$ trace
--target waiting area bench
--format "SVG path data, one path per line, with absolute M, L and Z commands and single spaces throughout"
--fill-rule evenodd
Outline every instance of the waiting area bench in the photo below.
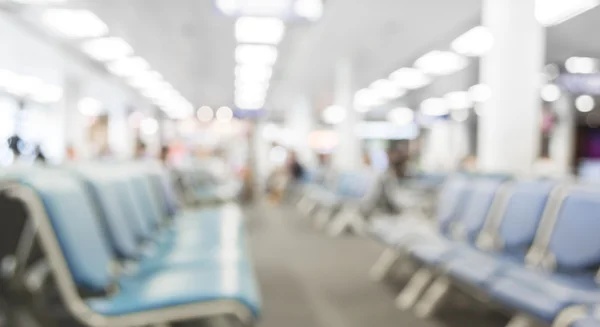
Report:
M 233 325 L 254 325 L 260 316 L 261 310 L 260 296 L 245 235 L 245 220 L 241 210 L 236 203 L 226 203 L 208 207 L 180 209 L 174 201 L 172 185 L 165 183 L 164 172 L 154 165 L 138 163 L 104 164 L 85 164 L 56 168 L 31 168 L 6 172 L 0 179 L 1 201 L 22 203 L 25 222 L 14 247 L 14 254 L 3 251 L 3 263 L 12 262 L 14 266 L 4 277 L 7 284 L 23 286 L 2 288 L 5 296 L 31 297 L 38 290 L 56 292 L 65 312 L 61 317 L 55 317 L 59 326 L 75 325 L 116 327 L 158 325 L 200 319 L 222 319 Z M 34 265 L 28 257 L 35 242 L 43 252 Z M 33 285 L 31 275 L 37 275 L 37 285 Z M 46 303 L 48 311 L 57 303 Z M 33 266 L 47 266 L 34 272 Z M 53 316 L 51 312 L 43 312 L 48 317 Z M 17 217 L 6 216 L 2 219 L 12 219 Z
M 600 326 L 600 287 L 597 276 L 600 263 L 600 186 L 573 181 L 560 181 L 548 179 L 520 179 L 499 175 L 460 175 L 448 177 L 439 192 L 435 223 L 402 217 L 394 221 L 372 222 L 369 235 L 388 248 L 377 263 L 378 277 L 382 278 L 399 265 L 410 265 L 415 268 L 408 283 L 397 298 L 397 306 L 402 309 L 412 309 L 416 315 L 425 318 L 434 315 L 450 296 L 457 292 L 489 308 L 507 313 L 512 317 L 509 326 L 534 326 L 583 327 Z

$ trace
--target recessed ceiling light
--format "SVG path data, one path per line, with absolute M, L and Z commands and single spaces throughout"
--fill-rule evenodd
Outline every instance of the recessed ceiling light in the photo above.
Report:
M 434 50 L 417 59 L 415 63 L 415 67 L 425 73 L 431 75 L 450 75 L 464 68 L 468 65 L 468 60 L 464 57 L 453 52 Z
M 87 10 L 77 9 L 46 9 L 42 15 L 42 22 L 52 30 L 68 38 L 88 38 L 99 37 L 108 34 L 108 27 L 104 22 L 93 13 Z
M 235 32 L 236 38 L 239 43 L 277 44 L 282 40 L 285 30 L 285 26 L 282 20 L 276 18 L 266 17 L 241 17 L 236 21 L 235 28 Z
M 406 89 L 417 89 L 425 86 L 431 83 L 431 78 L 418 69 L 412 68 L 401 68 L 390 75 L 390 80 L 395 83 L 398 87 Z
M 274 46 L 264 45 L 260 45 L 245 44 L 236 46 L 235 55 L 235 59 L 238 64 L 251 65 L 258 65 L 269 66 L 273 65 L 276 61 L 278 56 L 278 51 Z
M 493 46 L 494 42 L 494 38 L 491 32 L 485 27 L 481 26 L 477 26 L 460 36 L 452 42 L 451 47 L 457 53 L 468 56 L 481 56 L 490 50 Z
M 130 77 L 138 73 L 143 72 L 150 68 L 150 66 L 147 61 L 140 57 L 125 57 L 127 58 L 122 58 L 108 64 L 107 67 L 108 70 L 115 75 L 123 77 Z
M 133 49 L 127 42 L 120 38 L 116 37 L 106 37 L 85 42 L 82 46 L 82 51 L 94 59 L 100 61 L 110 61 L 120 59 L 128 56 L 133 53 Z

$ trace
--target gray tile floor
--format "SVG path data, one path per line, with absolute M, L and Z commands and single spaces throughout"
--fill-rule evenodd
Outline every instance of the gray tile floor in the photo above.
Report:
M 264 314 L 260 327 L 306 327 L 310 326 L 335 327 L 382 327 L 386 326 L 435 327 L 483 326 L 496 327 L 505 326 L 507 319 L 503 316 L 469 306 L 456 307 L 446 306 L 435 319 L 426 321 L 418 319 L 409 312 L 403 312 L 395 308 L 393 302 L 395 295 L 394 286 L 370 282 L 367 272 L 383 249 L 375 242 L 351 236 L 338 238 L 332 238 L 315 230 L 291 208 L 262 205 L 248 210 L 252 254 L 262 291 Z

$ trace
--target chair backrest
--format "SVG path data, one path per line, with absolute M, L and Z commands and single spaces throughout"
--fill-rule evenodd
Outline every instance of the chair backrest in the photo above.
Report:
M 37 193 L 43 203 L 50 222 L 75 283 L 79 286 L 94 291 L 104 291 L 112 282 L 110 271 L 111 264 L 113 257 L 109 245 L 104 237 L 95 211 L 82 183 L 70 174 L 57 171 L 34 174 L 22 178 L 21 182 L 30 187 Z
M 475 242 L 477 237 L 484 226 L 486 220 L 494 214 L 493 210 L 499 209 L 497 205 L 493 206 L 499 189 L 506 180 L 495 178 L 489 178 L 482 177 L 473 179 L 471 183 L 469 197 L 464 203 L 464 207 L 453 221 L 452 231 L 455 238 L 471 243 Z
M 134 228 L 133 221 L 127 216 L 125 208 L 122 205 L 121 195 L 119 189 L 121 186 L 117 181 L 115 175 L 103 169 L 79 169 L 78 174 L 82 179 L 88 188 L 97 205 L 99 213 L 106 227 L 109 238 L 114 251 L 120 256 L 126 258 L 135 258 L 138 254 L 138 242 Z
M 437 204 L 437 210 L 436 214 L 438 221 L 440 232 L 444 234 L 447 233 L 452 222 L 455 218 L 461 215 L 461 210 L 463 210 L 470 193 L 470 178 L 462 175 L 455 175 L 447 179 L 440 191 Z
M 353 172 L 344 172 L 339 174 L 336 186 L 336 193 L 340 195 L 350 196 L 355 197 L 360 197 L 366 194 L 370 187 L 370 184 L 374 181 L 374 176 L 366 173 L 362 171 L 357 171 Z
M 548 242 L 548 250 L 552 255 L 556 269 L 573 270 L 581 270 L 598 266 L 600 262 L 600 186 L 578 185 L 569 189 L 563 200 L 552 224 Z
M 522 181 L 515 184 L 499 222 L 497 231 L 493 237 L 497 240 L 496 243 L 500 246 L 502 251 L 518 255 L 524 257 L 527 251 L 533 242 L 539 225 L 548 203 L 551 193 L 557 186 L 557 182 L 552 180 L 534 180 L 530 181 Z
M 137 206 L 138 210 L 148 222 L 150 222 L 152 230 L 156 229 L 161 224 L 162 220 L 160 210 L 157 206 L 151 190 L 150 182 L 145 174 L 128 171 L 132 194 L 135 198 L 134 205 Z

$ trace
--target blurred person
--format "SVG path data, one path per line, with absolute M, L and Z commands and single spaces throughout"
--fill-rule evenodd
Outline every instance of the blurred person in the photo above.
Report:
M 136 145 L 135 155 L 135 159 L 142 159 L 146 157 L 147 155 L 147 146 L 144 142 L 140 141 L 138 141 Z
M 290 181 L 291 180 L 295 182 L 299 182 L 303 179 L 305 174 L 305 170 L 304 166 L 300 163 L 295 152 L 294 151 L 290 151 L 288 157 L 288 173 L 290 177 Z
M 387 153 L 389 165 L 386 171 L 377 176 L 366 196 L 361 201 L 359 208 L 360 213 L 365 220 L 369 220 L 374 213 L 379 212 L 386 214 L 391 214 L 396 215 L 402 213 L 402 205 L 395 196 L 398 192 L 402 180 L 407 177 L 407 172 L 409 160 L 408 152 L 395 146 L 389 147 Z
M 475 156 L 469 155 L 471 156 L 467 156 L 461 160 L 459 168 L 459 171 L 466 172 L 472 172 L 476 171 L 477 165 L 477 159 Z
M 66 160 L 71 162 L 76 160 L 76 152 L 74 147 L 72 146 L 67 146 L 66 151 L 65 149 Z
M 314 175 L 314 182 L 320 184 L 324 184 L 331 179 L 332 173 L 330 162 L 330 155 L 323 153 L 318 153 L 318 165 Z
M 41 146 L 37 145 L 35 149 L 36 157 L 35 156 L 35 161 L 42 164 L 46 164 L 47 163 L 47 159 L 43 153 Z

